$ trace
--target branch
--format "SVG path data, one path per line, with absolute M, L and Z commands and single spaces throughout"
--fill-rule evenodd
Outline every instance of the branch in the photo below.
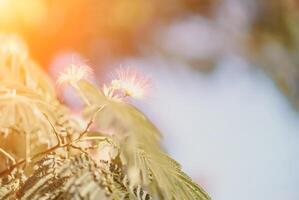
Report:
M 80 147 L 74 145 L 74 143 L 80 142 L 86 134 L 87 133 L 88 133 L 90 127 L 93 123 L 95 118 L 98 113 L 99 112 L 103 110 L 106 105 L 105 104 L 99 108 L 94 114 L 92 118 L 87 125 L 86 129 L 75 139 L 69 143 L 63 144 L 62 145 L 61 140 L 53 124 L 51 123 L 46 115 L 45 116 L 48 120 L 54 131 L 55 136 L 57 137 L 58 143 L 58 144 L 44 151 L 38 153 L 33 156 L 32 157 L 30 160 L 33 160 L 39 157 L 40 156 L 50 153 L 60 148 L 71 147 L 79 150 L 82 152 L 87 153 Z M 23 159 L 16 163 L 14 159 L 6 152 L 2 149 L 0 149 L 1 152 L 9 158 L 13 160 L 14 162 L 14 164 L 5 170 L 1 172 L 0 171 L 0 176 L 4 175 L 4 174 L 8 173 L 16 167 L 17 167 L 25 163 L 27 159 Z M 97 137 L 99 138 L 93 137 L 92 136 L 92 140 L 98 139 L 101 140 L 106 140 L 102 137 Z
M 4 149 L 0 148 L 0 152 L 10 160 L 11 160 L 14 165 L 16 162 L 14 158 L 13 159 L 13 155 L 12 157 L 8 152 L 7 153 Z

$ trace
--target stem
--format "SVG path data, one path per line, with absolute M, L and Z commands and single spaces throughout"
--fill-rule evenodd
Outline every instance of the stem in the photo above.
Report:
M 73 83 L 72 85 L 77 91 L 83 100 L 85 104 L 89 106 L 90 104 L 91 106 L 91 104 L 88 99 L 84 94 L 78 85 L 78 83 Z
M 25 146 L 26 162 L 26 163 L 30 162 L 31 148 L 31 135 L 30 133 L 26 133 L 25 138 L 26 141 Z
M 16 162 L 14 158 L 7 152 L 3 149 L 1 148 L 0 148 L 0 152 L 4 155 L 9 159 L 11 160 L 14 165 Z
M 103 140 L 101 141 L 107 140 L 107 137 L 101 136 L 87 136 L 89 137 L 85 137 L 80 140 L 80 141 L 91 140 Z
M 84 138 L 80 139 L 77 139 L 75 142 L 75 140 L 70 143 L 64 144 L 65 145 L 60 145 L 58 144 L 49 149 L 46 150 L 38 153 L 33 156 L 32 157 L 30 160 L 33 160 L 39 157 L 40 156 L 50 153 L 60 148 L 71 147 L 75 149 L 77 149 L 86 154 L 87 152 L 83 150 L 83 149 L 79 147 L 74 145 L 74 143 L 82 141 L 82 139 L 86 139 Z M 23 159 L 16 163 L 14 158 L 11 157 L 7 152 L 0 148 L 0 152 L 1 152 L 5 155 L 10 159 L 12 160 L 14 164 L 7 169 L 1 172 L 0 173 L 0 177 L 5 174 L 8 173 L 16 167 L 17 167 L 25 163 L 26 161 L 26 159 Z M 104 137 L 91 137 L 91 138 L 95 140 L 95 139 L 108 140 L 106 139 L 108 138 L 104 139 Z
M 43 113 L 45 117 L 49 123 L 53 130 L 56 138 L 57 140 L 58 145 L 60 145 L 62 143 L 61 140 L 61 139 L 55 127 L 51 122 L 48 117 L 45 113 Z
M 85 138 L 82 138 L 88 131 L 93 122 L 95 117 L 96 117 L 97 113 L 104 109 L 104 107 L 107 105 L 103 105 L 95 112 L 92 118 L 88 124 L 87 125 L 85 130 L 74 140 L 69 143 L 63 144 L 61 144 L 61 142 L 60 138 L 55 129 L 53 129 L 55 134 L 58 139 L 58 141 L 57 145 L 56 145 L 51 148 L 41 152 L 34 155 L 30 160 L 33 160 L 39 157 L 40 156 L 50 153 L 58 149 L 59 148 L 71 147 L 76 149 L 80 148 L 81 151 L 83 149 L 74 145 L 74 143 L 80 142 L 80 141 Z M 17 163 L 15 161 L 9 154 L 2 149 L 0 147 L 0 152 L 1 152 L 5 155 L 12 160 L 13 160 L 14 164 L 7 169 L 1 172 L 0 173 L 0 177 L 5 174 L 8 173 L 16 167 L 17 167 L 20 165 L 21 165 L 27 161 L 27 157 L 26 159 L 23 159 Z M 103 140 L 102 136 L 97 138 Z M 95 139 L 96 137 L 96 136 L 94 137 L 89 137 Z
M 96 118 L 97 114 L 105 108 L 106 104 L 105 104 L 101 106 L 93 115 L 91 119 L 87 125 L 84 131 L 79 135 L 77 139 L 74 140 L 74 142 L 75 142 L 81 139 L 89 130 L 89 129 L 94 122 L 95 118 Z

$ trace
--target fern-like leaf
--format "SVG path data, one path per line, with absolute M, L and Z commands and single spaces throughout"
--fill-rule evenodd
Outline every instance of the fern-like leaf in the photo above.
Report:
M 90 101 L 86 108 L 85 113 L 91 117 L 101 105 L 106 105 L 103 111 L 97 114 L 96 121 L 100 128 L 114 131 L 112 134 L 116 135 L 119 140 L 119 143 L 122 144 L 121 151 L 127 163 L 129 181 L 132 186 L 144 185 L 148 186 L 151 182 L 153 178 L 152 188 L 158 188 L 158 190 L 162 191 L 162 196 L 166 199 L 184 199 L 189 200 L 193 199 L 204 200 L 210 199 L 206 192 L 191 180 L 186 174 L 182 172 L 179 164 L 165 154 L 160 147 L 160 141 L 161 137 L 157 128 L 135 107 L 125 102 L 110 99 L 104 96 L 102 92 L 87 82 L 83 80 L 79 82 L 79 87 L 84 93 L 85 97 Z
M 17 193 L 17 197 L 20 199 L 48 199 L 46 200 L 55 199 L 108 199 L 102 186 L 100 172 L 100 170 L 90 158 L 87 155 L 83 154 L 66 158 L 53 154 L 51 154 L 36 163 L 34 172 L 25 182 L 20 188 Z
M 22 185 L 26 178 L 26 177 L 23 170 L 17 168 L 15 169 L 14 169 L 8 174 L 3 175 L 0 179 L 0 200 L 9 200 L 16 199 L 16 192 L 21 185 Z

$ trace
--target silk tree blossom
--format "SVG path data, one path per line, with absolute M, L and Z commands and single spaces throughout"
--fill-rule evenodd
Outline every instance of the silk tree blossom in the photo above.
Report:
M 58 84 L 69 84 L 73 85 L 73 86 L 77 84 L 77 82 L 83 79 L 87 79 L 92 73 L 92 69 L 85 65 L 77 65 L 71 64 L 65 71 L 61 73 L 58 79 Z
M 109 85 L 104 85 L 103 90 L 104 95 L 109 98 L 116 100 L 126 100 L 127 97 L 130 97 L 134 99 L 143 99 L 146 95 L 150 86 L 150 79 L 147 77 L 143 75 L 138 71 L 135 69 L 129 67 L 125 68 L 120 67 L 122 68 L 117 69 Z
M 79 65 L 71 64 L 70 66 L 65 69 L 65 71 L 61 73 L 57 81 L 58 84 L 60 85 L 69 84 L 76 89 L 79 94 L 84 101 L 88 106 L 90 103 L 78 86 L 78 82 L 81 80 L 87 79 L 91 76 L 92 72 L 92 69 L 85 65 Z

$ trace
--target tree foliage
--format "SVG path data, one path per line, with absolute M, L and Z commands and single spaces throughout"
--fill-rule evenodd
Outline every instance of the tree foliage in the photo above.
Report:
M 145 115 L 126 100 L 130 97 L 141 96 L 141 88 L 135 84 L 136 78 L 130 79 L 121 77 L 100 89 L 85 80 L 85 70 L 79 66 L 73 66 L 62 75 L 61 82 L 69 84 L 78 92 L 85 104 L 80 121 L 75 120 L 68 108 L 57 99 L 50 79 L 33 63 L 25 49 L 14 37 L 0 38 L 6 42 L 0 45 L 0 76 L 4 78 L 7 73 L 10 79 L 1 78 L 0 97 L 0 108 L 1 112 L 0 121 L 0 143 L 2 158 L 0 168 L 3 170 L 0 175 L 0 199 L 126 199 L 138 199 L 142 200 L 159 199 L 165 199 L 206 200 L 210 198 L 202 188 L 192 181 L 190 177 L 182 171 L 180 165 L 166 154 L 160 146 L 161 134 Z M 86 127 L 79 124 L 86 123 Z M 10 49 L 12 44 L 15 49 Z M 138 95 L 133 94 L 138 91 Z

